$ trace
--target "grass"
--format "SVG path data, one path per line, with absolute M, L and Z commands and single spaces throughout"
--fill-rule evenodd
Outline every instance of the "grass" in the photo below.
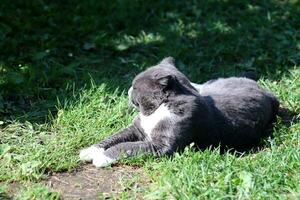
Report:
M 276 94 L 284 107 L 288 108 L 291 112 L 300 113 L 300 16 L 300 1 L 229 1 L 221 0 L 199 1 L 112 1 L 66 1 L 62 4 L 58 1 L 17 1 L 13 4 L 5 0 L 0 4 L 0 109 L 0 198 L 9 198 L 11 191 L 11 183 L 18 184 L 21 189 L 14 197 L 21 199 L 58 199 L 59 195 L 43 186 L 41 181 L 51 173 L 72 170 L 79 166 L 78 150 L 102 139 L 129 124 L 135 114 L 127 111 L 127 98 L 126 91 L 135 74 L 158 61 L 165 56 L 171 55 L 177 58 L 178 68 L 195 82 L 201 82 L 217 77 L 235 75 L 248 70 L 256 71 L 260 75 L 259 83 Z M 146 157 L 120 162 L 140 166 L 147 176 L 142 178 L 149 179 L 150 185 L 120 194 L 120 198 L 126 199 L 138 196 L 155 199 L 300 199 L 300 193 L 300 147 L 300 123 L 296 120 L 292 121 L 279 118 L 273 131 L 274 137 L 265 140 L 263 150 L 242 156 L 228 154 L 220 155 L 217 150 L 209 150 L 202 152 L 194 152 L 192 148 L 187 148 L 183 154 L 168 158 L 155 159 Z M 123 184 L 131 185 L 129 180 Z

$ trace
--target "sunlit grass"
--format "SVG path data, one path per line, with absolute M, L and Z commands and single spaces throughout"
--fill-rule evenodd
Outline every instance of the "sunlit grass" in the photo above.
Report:
M 166 1 L 72 1 L 68 2 L 26 1 L 12 3 L 7 0 L 1 2 L 0 45 L 0 199 L 10 196 L 11 185 L 16 182 L 21 190 L 14 196 L 20 199 L 56 199 L 59 195 L 50 192 L 40 183 L 49 173 L 71 170 L 79 167 L 78 154 L 79 149 L 95 143 L 129 124 L 135 114 L 127 110 L 127 90 L 131 81 L 137 73 L 168 55 L 176 58 L 178 68 L 194 82 L 202 82 L 216 77 L 237 75 L 245 71 L 254 71 L 260 76 L 259 85 L 272 91 L 280 100 L 282 106 L 295 113 L 294 120 L 279 119 L 273 131 L 274 137 L 265 140 L 263 150 L 245 155 L 242 157 L 229 154 L 220 155 L 216 149 L 198 152 L 188 148 L 183 154 L 177 154 L 172 158 L 157 159 L 145 157 L 119 161 L 122 163 L 140 166 L 151 184 L 130 192 L 123 191 L 119 197 L 125 199 L 135 195 L 147 198 L 162 199 L 300 199 L 299 176 L 300 135 L 299 115 L 300 111 L 299 28 L 299 1 L 225 1 L 221 0 L 203 1 L 175 1 L 171 3 Z

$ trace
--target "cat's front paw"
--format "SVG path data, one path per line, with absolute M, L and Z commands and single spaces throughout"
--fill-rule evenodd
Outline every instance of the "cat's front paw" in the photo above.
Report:
M 93 146 L 80 150 L 80 152 L 79 156 L 81 161 L 91 162 L 93 159 L 100 155 L 102 155 L 105 150 L 102 148 L 97 147 L 93 145 Z
M 113 159 L 105 155 L 103 151 L 101 154 L 99 154 L 93 158 L 93 162 L 92 162 L 95 167 L 104 167 L 109 165 L 115 161 L 117 159 Z

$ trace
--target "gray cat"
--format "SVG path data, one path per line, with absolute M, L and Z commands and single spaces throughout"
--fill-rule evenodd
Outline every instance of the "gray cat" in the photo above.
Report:
M 239 78 L 235 77 L 218 79 L 207 82 L 201 85 L 192 83 L 187 79 L 187 77 L 177 70 L 173 58 L 169 57 L 164 59 L 157 65 L 149 68 L 135 77 L 132 84 L 132 88 L 129 91 L 129 97 L 130 101 L 139 111 L 139 113 L 128 127 L 96 144 L 80 151 L 80 159 L 84 161 L 91 161 L 97 167 L 103 167 L 119 159 L 122 155 L 127 156 L 134 156 L 140 153 L 151 154 L 156 156 L 171 155 L 176 151 L 180 151 L 193 142 L 198 148 L 215 147 L 219 146 L 224 149 L 232 149 L 240 151 L 250 148 L 257 144 L 264 135 L 265 130 L 275 117 L 278 110 L 279 104 L 274 95 L 260 88 L 255 81 L 245 78 Z

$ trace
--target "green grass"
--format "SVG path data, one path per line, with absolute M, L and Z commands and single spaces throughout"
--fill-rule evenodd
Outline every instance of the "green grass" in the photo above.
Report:
M 18 183 L 21 189 L 15 197 L 21 199 L 58 199 L 58 194 L 51 192 L 40 183 L 49 173 L 71 170 L 79 166 L 78 150 L 102 139 L 129 124 L 135 114 L 127 110 L 127 89 L 136 74 L 147 67 L 156 63 L 162 58 L 170 55 L 177 58 L 178 68 L 195 82 L 202 82 L 216 77 L 235 75 L 248 70 L 256 71 L 260 76 L 259 84 L 274 92 L 280 100 L 282 105 L 292 112 L 300 114 L 300 5 L 299 1 L 236 1 L 215 0 L 203 1 L 94 1 L 40 1 L 36 0 L 11 2 L 3 0 L 0 7 L 0 199 L 8 197 L 11 183 Z M 121 193 L 120 198 L 134 198 L 136 195 L 156 199 L 300 199 L 300 122 L 296 120 L 287 122 L 279 118 L 273 131 L 274 137 L 265 140 L 263 150 L 245 155 L 241 157 L 230 154 L 220 155 L 216 149 L 197 153 L 190 147 L 183 154 L 168 158 L 155 159 L 144 157 L 120 162 L 140 166 L 151 184 L 127 193 Z
M 38 199 L 42 199 L 57 200 L 61 197 L 60 196 L 57 192 L 52 192 L 48 190 L 45 186 L 37 185 L 39 184 L 34 184 L 27 188 L 21 190 L 16 197 L 17 200 L 25 200 Z

